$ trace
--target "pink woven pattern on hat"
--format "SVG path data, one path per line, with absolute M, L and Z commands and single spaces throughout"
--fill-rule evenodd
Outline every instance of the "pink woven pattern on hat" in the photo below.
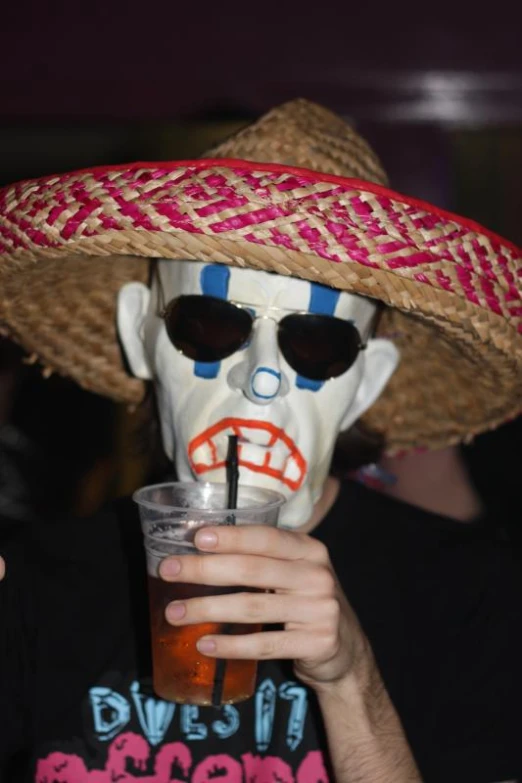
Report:
M 0 192 L 0 255 L 55 248 L 96 236 L 109 245 L 112 232 L 129 231 L 199 233 L 313 254 L 335 263 L 348 262 L 392 271 L 397 275 L 456 294 L 507 319 L 522 333 L 522 301 L 517 285 L 522 272 L 517 266 L 518 249 L 476 224 L 369 183 L 279 166 L 236 161 L 202 160 L 169 164 L 138 164 L 70 173 L 17 184 Z

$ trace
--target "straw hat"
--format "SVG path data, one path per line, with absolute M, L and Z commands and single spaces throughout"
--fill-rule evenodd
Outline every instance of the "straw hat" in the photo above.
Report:
M 521 251 L 475 223 L 389 190 L 379 161 L 365 142 L 335 114 L 301 99 L 282 105 L 197 160 L 162 163 L 138 163 L 73 172 L 15 184 L 0 191 L 0 328 L 31 352 L 47 369 L 71 376 L 85 388 L 131 404 L 139 403 L 145 391 L 141 381 L 131 378 L 124 365 L 115 330 L 115 297 L 120 287 L 129 280 L 148 280 L 148 257 L 198 259 L 292 275 L 381 300 L 386 306 L 379 333 L 397 342 L 403 360 L 385 392 L 365 418 L 366 425 L 385 434 L 390 450 L 441 446 L 469 438 L 517 414 L 522 406 L 522 350 Z

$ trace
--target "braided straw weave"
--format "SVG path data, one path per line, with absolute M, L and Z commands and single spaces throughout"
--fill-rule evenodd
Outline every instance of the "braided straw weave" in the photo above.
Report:
M 131 378 L 124 365 L 115 330 L 115 298 L 120 287 L 129 280 L 147 281 L 150 257 L 194 259 L 255 268 L 303 278 L 381 300 L 386 306 L 379 333 L 397 342 L 402 360 L 386 391 L 365 417 L 367 425 L 385 434 L 390 451 L 419 447 L 437 447 L 464 440 L 517 414 L 522 406 L 522 347 L 521 252 L 511 244 L 474 223 L 387 189 L 379 161 L 364 141 L 340 119 L 321 107 L 299 99 L 277 108 L 199 160 L 164 163 L 142 163 L 81 171 L 19 183 L 0 191 L 0 329 L 18 341 L 48 369 L 71 376 L 87 389 L 136 405 L 145 393 L 141 381 Z

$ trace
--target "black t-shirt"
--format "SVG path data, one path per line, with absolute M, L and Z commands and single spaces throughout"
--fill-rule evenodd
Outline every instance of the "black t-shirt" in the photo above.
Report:
M 289 663 L 260 662 L 255 697 L 241 704 L 216 709 L 171 704 L 156 697 L 151 688 L 144 556 L 136 510 L 131 501 L 123 501 L 90 519 L 62 521 L 33 528 L 24 540 L 10 541 L 7 547 L 8 576 L 0 586 L 0 755 L 10 761 L 1 783 L 100 783 L 118 781 L 254 782 L 321 783 L 333 780 L 321 721 L 313 693 L 297 681 Z M 486 526 L 461 524 L 386 498 L 360 485 L 344 483 L 337 502 L 314 534 L 327 545 L 336 573 L 371 642 L 387 689 L 396 707 L 426 783 L 489 783 L 520 777 L 522 616 L 520 570 L 507 545 L 496 539 Z

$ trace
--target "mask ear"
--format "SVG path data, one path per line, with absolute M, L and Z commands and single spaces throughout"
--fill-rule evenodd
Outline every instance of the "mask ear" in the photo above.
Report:
M 364 366 L 363 375 L 354 400 L 341 426 L 341 430 L 347 429 L 371 407 L 381 394 L 396 368 L 400 358 L 399 351 L 393 343 L 386 339 L 377 338 L 369 341 L 364 354 Z
M 150 297 L 150 290 L 143 284 L 136 281 L 123 285 L 118 294 L 117 305 L 117 329 L 128 362 L 133 375 L 144 380 L 149 380 L 153 377 L 146 354 L 144 342 L 144 324 L 148 309 Z

